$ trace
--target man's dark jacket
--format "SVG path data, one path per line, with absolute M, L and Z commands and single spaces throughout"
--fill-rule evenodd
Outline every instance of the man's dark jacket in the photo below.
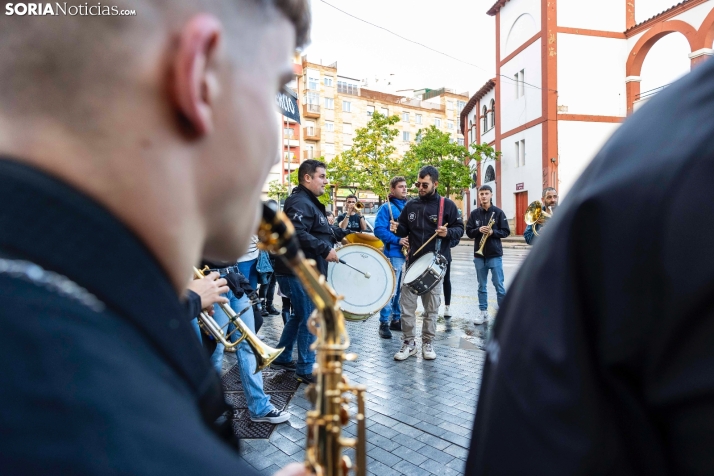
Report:
M 310 190 L 301 185 L 297 185 L 285 202 L 283 211 L 291 221 L 294 227 L 302 249 L 306 257 L 316 261 L 318 270 L 326 276 L 328 267 L 326 258 L 337 239 L 334 228 L 327 221 L 325 207 Z M 277 259 L 275 269 L 275 275 L 292 275 L 292 272 L 281 259 Z
M 480 206 L 471 212 L 466 227 L 466 235 L 474 240 L 474 257 L 479 258 L 489 258 L 503 256 L 503 252 L 501 239 L 510 236 L 510 228 L 504 212 L 499 208 L 491 205 L 487 211 Z M 493 228 L 493 234 L 488 237 L 484 246 L 483 253 L 483 257 L 477 254 L 483 234 L 479 230 L 480 227 L 488 225 L 492 215 L 494 221 Z
M 457 240 L 462 237 L 464 230 L 463 222 L 453 201 L 447 198 L 444 201 L 442 224 L 447 226 L 447 238 L 438 237 L 433 240 L 416 256 L 413 255 L 421 246 L 433 236 L 436 231 L 439 211 L 439 204 L 441 196 L 435 192 L 431 195 L 412 200 L 406 203 L 398 219 L 399 224 L 396 235 L 400 237 L 409 237 L 409 253 L 407 260 L 411 263 L 427 253 L 435 251 L 437 242 L 441 242 L 439 252 L 450 262 L 451 256 L 449 244 L 451 240 Z
M 220 475 L 253 474 L 213 429 L 213 423 L 225 408 L 219 378 L 203 353 L 183 306 L 163 269 L 139 238 L 100 205 L 61 182 L 28 167 L 0 157 L 0 391 L 0 474 L 25 475 L 48 474 L 87 475 L 121 474 L 144 475 L 169 474 L 194 475 Z
M 466 475 L 714 475 L 712 440 L 714 433 L 714 221 L 714 61 L 709 60 L 649 100 L 619 128 L 573 186 L 517 274 L 498 313 L 481 385 Z M 694 234 L 688 225 L 699 224 Z

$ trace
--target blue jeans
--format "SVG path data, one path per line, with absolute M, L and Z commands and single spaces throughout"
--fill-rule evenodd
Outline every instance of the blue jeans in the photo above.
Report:
M 491 270 L 493 284 L 496 290 L 497 296 L 497 302 L 500 307 L 505 296 L 504 277 L 502 261 L 502 257 L 496 257 L 486 258 L 478 257 L 474 259 L 478 283 L 478 289 L 479 309 L 483 311 L 488 309 L 487 285 L 488 271 Z
M 262 372 L 254 373 L 257 364 L 255 356 L 248 342 L 244 340 L 237 347 L 236 356 L 242 384 L 249 412 L 254 417 L 262 417 L 274 409 L 269 397 L 264 393 Z M 249 298 L 245 294 L 239 299 L 230 291 L 225 295 L 229 300 L 229 304 L 233 311 L 237 314 L 247 307 L 249 309 L 239 317 L 252 332 L 255 328 L 255 324 L 253 312 Z M 211 360 L 215 368 L 220 372 L 223 358 L 224 346 L 218 343 Z M 221 326 L 228 322 L 228 317 L 216 303 L 214 318 Z M 237 332 L 231 336 L 231 342 L 235 342 L 241 333 Z
M 289 363 L 292 359 L 293 348 L 297 340 L 298 358 L 296 369 L 296 373 L 302 375 L 311 375 L 315 361 L 315 352 L 309 349 L 317 337 L 310 333 L 307 327 L 307 321 L 315 307 L 298 278 L 293 276 L 280 276 L 276 278 L 281 292 L 290 299 L 293 312 L 285 325 L 277 347 L 284 347 L 285 349 L 275 362 L 282 363 Z
M 399 321 L 401 317 L 400 299 L 401 287 L 401 279 L 406 259 L 401 255 L 400 257 L 388 257 L 395 273 L 396 283 L 396 292 L 392 299 L 380 312 L 380 317 L 379 319 L 380 323 L 389 323 L 391 317 L 393 321 Z
M 252 260 L 239 262 L 236 264 L 239 270 L 248 280 L 252 288 L 257 291 L 258 279 L 257 264 L 258 258 Z

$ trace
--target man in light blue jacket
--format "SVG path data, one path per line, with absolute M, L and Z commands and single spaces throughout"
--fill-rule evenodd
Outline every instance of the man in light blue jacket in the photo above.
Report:
M 407 191 L 406 179 L 400 175 L 390 180 L 390 189 L 389 202 L 380 207 L 375 222 L 374 234 L 385 244 L 383 252 L 390 261 L 395 272 L 396 282 L 396 292 L 389 304 L 380 311 L 380 323 L 379 334 L 381 338 L 391 339 L 392 335 L 391 330 L 401 331 L 400 291 L 402 274 L 405 263 L 405 256 L 402 252 L 402 246 L 408 246 L 408 238 L 400 238 L 390 231 L 390 219 L 397 220 L 406 203 Z

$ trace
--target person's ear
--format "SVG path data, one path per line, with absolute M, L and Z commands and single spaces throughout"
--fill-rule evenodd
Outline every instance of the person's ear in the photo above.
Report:
M 207 14 L 200 14 L 191 18 L 181 31 L 177 48 L 175 52 L 173 64 L 173 93 L 179 113 L 187 124 L 199 137 L 210 133 L 214 126 L 213 108 L 218 96 L 219 84 L 217 66 L 217 54 L 220 46 L 221 34 L 221 23 L 214 17 Z

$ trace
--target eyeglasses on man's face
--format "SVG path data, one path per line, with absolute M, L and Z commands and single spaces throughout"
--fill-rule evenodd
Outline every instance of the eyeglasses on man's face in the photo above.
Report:
M 414 185 L 416 188 L 420 188 L 427 189 L 431 186 L 431 183 L 429 182 L 415 182 Z

